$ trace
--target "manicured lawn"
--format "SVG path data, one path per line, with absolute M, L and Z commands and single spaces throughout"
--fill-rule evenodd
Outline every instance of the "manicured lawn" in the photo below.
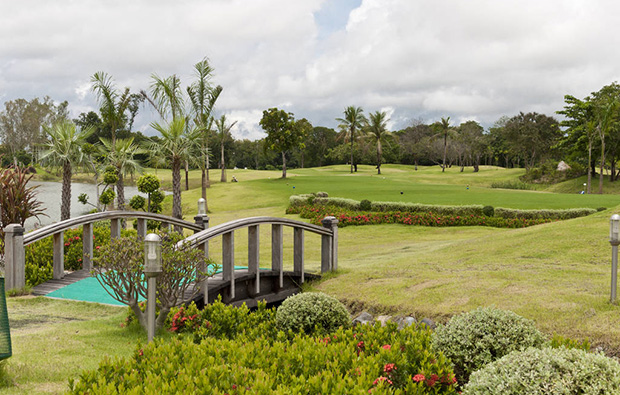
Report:
M 460 173 L 456 167 L 442 174 L 438 167 L 422 168 L 416 173 L 411 166 L 385 166 L 380 177 L 372 166 L 362 166 L 357 174 L 351 175 L 347 166 L 289 171 L 290 179 L 280 180 L 278 171 L 229 170 L 229 179 L 234 173 L 240 183 L 215 183 L 207 190 L 212 225 L 250 216 L 283 216 L 291 194 L 324 191 L 333 196 L 361 199 L 446 204 L 479 204 L 513 208 L 535 208 L 606 207 L 610 209 L 591 216 L 522 229 L 503 229 L 479 227 L 433 228 L 399 225 L 353 226 L 340 229 L 339 256 L 340 272 L 308 288 L 324 291 L 348 303 L 375 313 L 403 313 L 444 321 L 451 315 L 480 306 L 494 306 L 512 310 L 535 321 L 539 328 L 550 334 L 555 332 L 577 338 L 589 337 L 595 346 L 603 346 L 609 353 L 620 354 L 620 306 L 609 304 L 610 265 L 609 216 L 620 209 L 617 195 L 586 195 L 490 189 L 491 182 L 516 179 L 524 170 L 516 169 L 483 168 L 480 173 Z M 120 327 L 126 310 L 111 307 L 43 299 L 13 298 L 8 302 L 15 354 L 9 361 L 8 370 L 16 385 L 8 393 L 63 392 L 68 378 L 75 377 L 82 368 L 94 368 L 104 355 L 117 356 L 130 355 L 138 341 L 145 341 L 146 334 Z M 306 237 L 307 268 L 318 272 L 320 255 L 318 238 Z M 186 219 L 192 220 L 201 190 L 193 189 L 182 193 Z M 235 255 L 242 266 L 247 258 L 247 238 L 242 230 L 235 240 Z M 269 228 L 261 229 L 261 265 L 270 266 Z M 548 188 L 566 192 L 578 189 L 584 181 L 579 179 Z M 285 260 L 292 263 L 292 230 L 285 234 Z M 221 253 L 219 240 L 210 244 L 212 255 L 218 261 Z M 199 187 L 200 173 L 193 171 L 190 187 Z M 157 174 L 169 181 L 171 172 L 159 169 Z M 219 180 L 219 171 L 211 172 L 211 180 Z

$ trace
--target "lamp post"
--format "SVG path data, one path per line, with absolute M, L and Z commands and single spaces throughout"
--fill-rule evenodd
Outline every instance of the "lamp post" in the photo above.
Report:
M 611 296 L 610 300 L 613 304 L 616 302 L 617 290 L 617 277 L 618 255 L 618 246 L 620 243 L 620 215 L 614 214 L 610 219 L 610 236 L 609 241 L 612 247 L 612 258 L 611 281 Z
M 153 340 L 155 333 L 156 293 L 156 279 L 162 271 L 161 242 L 161 238 L 157 234 L 149 233 L 145 238 L 145 259 L 144 272 L 147 278 L 147 321 L 148 343 Z
M 203 229 L 207 229 L 209 226 L 209 218 L 206 212 L 206 201 L 204 198 L 200 198 L 197 203 L 198 207 L 198 212 L 196 216 L 194 218 L 196 224 L 203 227 Z

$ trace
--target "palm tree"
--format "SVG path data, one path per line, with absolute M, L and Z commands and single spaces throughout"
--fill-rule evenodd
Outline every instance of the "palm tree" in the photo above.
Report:
M 384 141 L 388 134 L 387 125 L 388 120 L 387 117 L 387 113 L 383 111 L 377 111 L 371 115 L 367 124 L 367 130 L 368 134 L 373 142 L 376 142 L 377 148 L 377 166 L 378 174 L 382 174 L 380 169 L 382 161 L 382 141 Z
M 449 133 L 451 129 L 450 124 L 450 117 L 444 118 L 442 117 L 440 122 L 435 123 L 438 134 L 443 135 L 444 147 L 442 167 L 442 172 L 445 172 L 446 165 L 447 145 L 447 138 Z
M 198 132 L 195 128 L 193 131 L 187 131 L 185 119 L 181 117 L 174 119 L 169 123 L 161 124 L 153 121 L 150 126 L 161 134 L 160 140 L 156 143 L 151 144 L 150 149 L 154 155 L 160 155 L 165 157 L 171 162 L 172 172 L 173 206 L 172 213 L 173 217 L 182 219 L 181 194 L 181 177 L 180 172 L 182 161 L 187 158 L 192 147 L 198 136 Z
M 212 112 L 216 101 L 221 93 L 223 88 L 220 86 L 212 87 L 210 81 L 213 71 L 209 64 L 208 59 L 205 58 L 194 66 L 196 81 L 186 88 L 190 101 L 192 110 L 193 120 L 195 127 L 200 130 L 199 147 L 198 157 L 194 157 L 198 166 L 201 170 L 202 175 L 201 180 L 201 190 L 203 199 L 207 200 L 206 190 L 209 186 L 209 148 L 208 146 L 213 120 Z
M 363 109 L 359 107 L 350 106 L 345 109 L 344 114 L 344 118 L 336 118 L 336 120 L 340 122 L 339 126 L 343 132 L 343 134 L 349 138 L 351 148 L 350 153 L 351 173 L 353 173 L 354 166 L 353 161 L 353 144 L 356 137 L 356 132 L 361 129 L 366 120 L 363 114 Z
M 110 164 L 116 168 L 118 178 L 116 183 L 117 203 L 117 207 L 120 211 L 125 209 L 124 180 L 124 175 L 131 174 L 141 171 L 141 166 L 133 157 L 142 152 L 138 145 L 133 143 L 134 139 L 133 137 L 126 139 L 117 139 L 114 145 L 110 140 L 103 138 L 100 139 L 103 145 L 102 150 L 102 154 L 106 156 Z
M 49 161 L 50 165 L 62 166 L 63 172 L 61 203 L 61 221 L 70 218 L 72 166 L 80 164 L 84 161 L 84 156 L 81 147 L 85 142 L 87 137 L 93 133 L 94 129 L 90 128 L 78 130 L 73 122 L 66 120 L 55 124 L 50 127 L 44 125 L 44 129 L 50 138 L 50 140 L 45 146 L 46 150 L 42 154 L 41 159 Z
M 220 141 L 221 155 L 221 159 L 220 163 L 221 167 L 221 182 L 226 182 L 226 169 L 224 153 L 224 146 L 225 142 L 232 138 L 230 131 L 233 126 L 238 122 L 236 121 L 231 124 L 227 126 L 226 123 L 226 116 L 222 114 L 221 118 L 215 121 L 217 133 Z

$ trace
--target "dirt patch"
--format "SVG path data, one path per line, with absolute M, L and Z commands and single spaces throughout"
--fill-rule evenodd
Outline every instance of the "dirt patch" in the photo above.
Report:
M 20 318 L 10 318 L 10 326 L 12 330 L 18 330 L 28 328 L 36 327 L 44 325 L 55 324 L 59 324 L 76 321 L 85 321 L 85 319 L 78 318 L 74 317 L 58 316 L 50 315 L 38 315 L 36 316 L 32 316 Z

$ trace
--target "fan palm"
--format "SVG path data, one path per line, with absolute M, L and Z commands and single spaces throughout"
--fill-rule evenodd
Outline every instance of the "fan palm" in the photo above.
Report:
M 359 107 L 350 106 L 345 109 L 343 118 L 336 118 L 336 120 L 340 122 L 339 126 L 343 132 L 343 134 L 347 136 L 350 142 L 350 155 L 351 173 L 353 173 L 354 166 L 353 161 L 353 144 L 356 137 L 356 132 L 361 129 L 366 120 L 363 114 L 363 109 Z
M 61 166 L 63 170 L 63 175 L 61 201 L 61 221 L 70 218 L 72 169 L 74 165 L 80 165 L 84 160 L 84 155 L 81 148 L 85 142 L 87 137 L 93 133 L 94 129 L 90 128 L 79 130 L 73 122 L 65 120 L 55 124 L 50 127 L 44 125 L 44 129 L 51 140 L 43 146 L 47 149 L 42 154 L 41 159 L 53 166 Z

